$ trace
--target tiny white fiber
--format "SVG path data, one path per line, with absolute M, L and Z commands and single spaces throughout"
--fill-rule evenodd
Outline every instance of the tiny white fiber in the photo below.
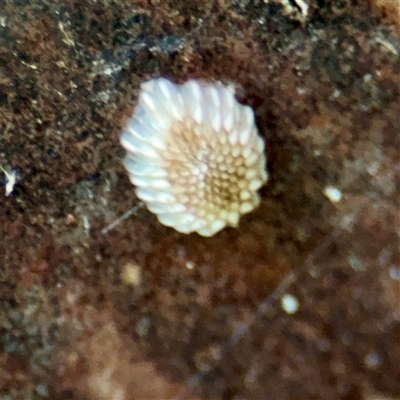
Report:
M 191 80 L 182 85 L 178 85 L 164 78 L 156 78 L 142 84 L 137 107 L 122 134 L 120 140 L 127 153 L 124 164 L 129 174 L 131 182 L 136 186 L 137 195 L 157 217 L 161 223 L 183 233 L 196 232 L 203 236 L 212 236 L 226 226 L 237 227 L 241 214 L 248 213 L 258 206 L 260 200 L 257 191 L 268 179 L 263 139 L 259 136 L 255 123 L 252 109 L 237 102 L 234 96 L 233 85 L 227 86 L 219 82 L 209 83 L 199 80 Z

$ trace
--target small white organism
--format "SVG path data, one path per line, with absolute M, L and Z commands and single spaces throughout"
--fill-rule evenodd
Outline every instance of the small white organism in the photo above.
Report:
M 136 194 L 157 217 L 161 223 L 183 233 L 196 232 L 203 236 L 211 236 L 226 226 L 237 227 L 240 215 L 252 211 L 259 203 L 258 189 L 265 184 L 268 178 L 263 139 L 259 136 L 254 120 L 254 114 L 251 108 L 238 103 L 234 96 L 234 89 L 219 82 L 209 83 L 199 80 L 191 80 L 182 85 L 177 85 L 164 78 L 158 78 L 142 83 L 137 105 L 121 136 L 121 142 L 127 153 L 124 163 L 131 181 L 136 187 Z

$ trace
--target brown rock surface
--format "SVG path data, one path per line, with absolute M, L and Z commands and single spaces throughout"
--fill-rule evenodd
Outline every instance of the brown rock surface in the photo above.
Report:
M 75 400 L 122 399 L 357 399 L 400 398 L 400 259 L 399 255 L 400 107 L 400 42 L 396 23 L 387 14 L 387 2 L 301 0 L 251 1 L 81 1 L 35 2 L 17 0 L 0 3 L 0 166 L 8 173 L 17 172 L 17 181 L 7 197 L 5 174 L 0 189 L 0 400 L 38 399 Z M 240 230 L 227 229 L 211 238 L 180 234 L 163 226 L 139 202 L 121 164 L 123 152 L 117 139 L 125 120 L 134 106 L 140 81 L 159 74 L 180 82 L 195 77 L 236 83 L 239 99 L 254 108 L 260 132 L 266 138 L 270 181 L 262 190 L 261 207 L 241 220 Z M 298 312 L 288 313 L 280 306 L 283 293 L 291 294 L 298 300 Z M 104 234 L 101 230 L 135 205 L 134 215 Z M 326 189 L 332 187 L 342 195 L 338 202 Z

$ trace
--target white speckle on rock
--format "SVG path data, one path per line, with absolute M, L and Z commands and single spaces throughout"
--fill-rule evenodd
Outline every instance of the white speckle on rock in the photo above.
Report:
M 370 352 L 364 359 L 364 361 L 366 365 L 369 369 L 375 369 L 380 366 L 380 365 L 382 362 L 383 361 L 381 356 L 375 352 Z
M 107 104 L 110 98 L 110 92 L 108 91 L 102 91 L 97 94 L 97 98 L 102 102 L 106 104 Z
M 7 182 L 6 184 L 5 191 L 6 196 L 9 196 L 12 192 L 17 180 L 17 175 L 16 171 L 12 170 L 9 172 L 2 168 L 1 168 L 4 173 L 6 177 Z
M 326 186 L 324 190 L 324 194 L 332 203 L 336 203 L 340 201 L 342 198 L 342 192 L 338 189 L 332 186 Z
M 356 254 L 353 253 L 349 255 L 348 259 L 349 263 L 353 270 L 359 272 L 364 271 L 366 267 L 362 261 Z
M 299 302 L 297 298 L 290 294 L 284 294 L 281 299 L 281 306 L 282 308 L 286 313 L 291 315 L 296 313 L 298 310 L 299 306 Z
M 186 267 L 190 270 L 192 270 L 194 268 L 195 264 L 191 261 L 187 261 L 186 263 Z
M 309 5 L 303 0 L 296 0 L 295 2 L 299 8 L 300 8 L 303 15 L 303 16 L 307 16 L 309 8 Z
M 142 268 L 138 265 L 134 263 L 129 262 L 123 266 L 121 273 L 121 278 L 125 284 L 135 287 L 137 287 L 141 285 L 142 279 Z
M 391 279 L 400 281 L 400 269 L 394 266 L 389 269 L 389 272 Z

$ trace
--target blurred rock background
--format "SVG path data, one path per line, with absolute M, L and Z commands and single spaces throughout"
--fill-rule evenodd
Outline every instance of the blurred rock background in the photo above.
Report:
M 399 265 L 400 77 L 399 5 L 388 0 L 286 0 L 96 1 L 0 0 L 0 165 L 3 170 L 0 191 L 0 399 L 108 400 L 161 399 L 369 399 L 400 399 L 400 269 Z M 266 140 L 270 181 L 262 190 L 262 206 L 241 220 L 240 230 L 228 229 L 209 239 L 182 235 L 159 224 L 154 216 L 141 206 L 121 164 L 123 153 L 117 138 L 134 105 L 141 81 L 160 74 L 180 83 L 193 77 L 235 83 L 239 100 L 254 108 L 258 127 Z M 134 206 L 134 214 L 109 231 L 103 229 Z

